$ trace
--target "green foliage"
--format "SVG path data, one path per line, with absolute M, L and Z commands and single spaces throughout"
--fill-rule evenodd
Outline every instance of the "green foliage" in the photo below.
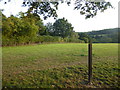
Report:
M 49 35 L 54 36 L 54 29 L 53 24 L 49 22 L 49 23 L 46 24 L 46 34 Z
M 98 11 L 104 12 L 105 10 L 111 7 L 112 9 L 112 6 L 110 2 L 103 1 L 99 2 L 94 1 L 92 2 L 88 0 L 76 0 L 75 3 L 75 8 L 73 9 L 80 10 L 80 14 L 82 15 L 86 15 L 85 16 L 86 19 L 91 18 L 92 18 L 97 15 Z
M 54 32 L 54 36 L 60 36 L 63 37 L 61 38 L 70 37 L 73 32 L 73 28 L 71 24 L 72 23 L 70 23 L 66 20 L 64 19 L 66 18 L 64 18 L 56 20 L 54 24 L 53 23 L 54 30 L 53 34 Z
M 64 1 L 62 0 L 54 2 L 37 2 L 34 0 L 30 2 L 27 1 L 29 0 L 27 0 L 22 4 L 25 6 L 31 6 L 29 9 L 30 13 L 32 11 L 36 13 L 40 13 L 38 14 L 43 15 L 44 19 L 49 18 L 47 17 L 52 17 L 56 18 L 58 16 L 56 10 L 57 12 L 58 6 L 61 2 L 62 3 L 67 3 L 68 7 L 69 5 L 70 7 L 71 1 Z M 80 14 L 83 15 L 85 15 L 86 20 L 87 18 L 91 18 L 97 15 L 98 10 L 99 11 L 103 12 L 107 9 L 113 6 L 111 4 L 110 2 L 103 1 L 105 2 L 91 2 L 88 0 L 76 0 L 75 3 L 74 9 L 80 10 Z
M 55 36 L 57 37 L 55 37 L 47 35 L 45 36 L 39 36 L 40 41 L 43 42 L 61 42 L 62 40 L 62 38 L 60 37 Z
M 5 20 L 3 20 L 3 27 L 2 25 L 3 29 L 3 35 L 10 38 L 20 36 L 27 36 L 31 37 L 32 35 L 32 37 L 36 36 L 37 32 L 38 32 L 38 28 L 35 24 L 35 20 L 31 18 L 28 18 L 20 19 L 16 17 L 12 16 L 10 17 L 9 17 Z
M 27 19 L 33 19 L 34 21 L 34 23 L 37 27 L 38 25 L 38 34 L 40 35 L 44 35 L 45 33 L 45 25 L 44 27 L 43 22 L 39 15 L 35 13 L 32 14 L 28 12 L 27 13 L 26 12 L 27 16 L 22 17 L 25 21 L 25 17 Z M 29 22 L 29 21 L 28 20 L 28 22 Z M 30 20 L 30 22 L 31 22 L 31 21 Z M 33 22 L 33 21 L 32 20 L 32 22 Z
M 89 37 L 87 34 L 83 33 L 78 33 L 79 37 L 79 39 L 85 41 L 83 42 L 88 43 L 90 38 Z
M 110 28 L 112 29 L 107 29 L 96 31 L 89 32 L 85 33 L 90 36 L 88 37 L 91 37 L 93 40 L 93 42 L 104 43 L 119 43 L 119 38 L 118 40 L 119 37 L 118 36 L 120 32 L 119 28 Z
M 35 14 L 27 14 L 27 16 L 23 15 L 24 16 L 20 16 L 20 18 L 13 16 L 11 16 L 7 18 L 3 15 L 3 21 L 2 28 L 3 42 L 3 46 L 16 45 L 21 45 L 33 43 L 36 42 L 33 40 L 37 40 L 34 38 L 37 38 L 37 35 L 45 30 L 45 27 L 44 27 L 41 19 L 37 19 L 40 17 L 33 15 Z
M 78 43 L 82 43 L 85 42 L 76 38 L 69 38 L 67 37 L 63 39 L 65 43 L 66 42 L 73 42 Z
M 23 1 L 23 6 L 31 6 L 28 10 L 28 12 L 33 12 L 37 14 L 43 15 L 44 19 L 48 19 L 47 18 L 52 16 L 52 17 L 56 18 L 57 16 L 57 12 L 56 11 L 58 7 L 59 2 L 58 4 L 58 2 L 40 2 L 32 1 L 30 2 L 27 0 L 24 2 Z

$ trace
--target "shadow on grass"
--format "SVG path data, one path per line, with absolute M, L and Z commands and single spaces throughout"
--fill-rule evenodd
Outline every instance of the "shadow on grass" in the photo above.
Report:
M 75 56 L 89 56 L 85 54 L 79 54 L 77 55 L 72 55 Z
M 86 80 L 82 80 L 84 81 L 80 82 L 80 84 L 84 85 L 88 85 L 90 83 Z
M 76 55 L 72 55 L 75 56 L 89 56 L 86 54 L 78 54 Z M 95 54 L 92 54 L 92 56 L 95 56 Z

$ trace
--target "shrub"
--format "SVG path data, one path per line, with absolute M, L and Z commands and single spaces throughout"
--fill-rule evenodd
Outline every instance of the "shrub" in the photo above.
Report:
M 45 35 L 43 36 L 38 36 L 34 37 L 22 36 L 10 38 L 8 38 L 4 36 L 2 38 L 2 46 L 7 46 L 22 45 L 28 44 L 39 43 L 47 43 L 50 42 L 48 43 L 59 42 L 57 43 L 64 42 L 71 42 L 80 43 L 84 43 L 84 41 L 78 39 L 72 38 L 64 38 L 64 39 L 58 36 L 52 36 L 46 35 L 48 36 Z

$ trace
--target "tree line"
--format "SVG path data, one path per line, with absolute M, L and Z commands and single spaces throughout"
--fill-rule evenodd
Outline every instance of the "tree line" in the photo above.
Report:
M 119 34 L 120 36 L 120 28 L 109 28 L 111 29 L 107 29 L 96 31 L 87 32 L 81 33 L 79 31 L 79 35 L 83 38 L 80 38 L 85 41 L 88 39 L 86 38 L 90 39 L 91 37 L 92 41 L 92 42 L 97 43 L 120 43 L 119 39 L 120 40 Z
M 58 42 L 75 42 L 79 43 L 84 42 L 84 40 L 80 40 L 78 33 L 76 33 L 73 29 L 72 24 L 68 22 L 68 20 L 64 18 L 60 19 L 56 19 L 56 21 L 52 24 L 53 23 L 48 23 L 45 25 L 44 25 L 42 20 L 39 15 L 35 13 L 31 13 L 27 12 L 27 13 L 20 12 L 19 15 L 15 16 L 11 15 L 10 17 L 6 17 L 6 16 L 2 14 L 2 44 L 3 46 L 22 45 L 37 43 Z

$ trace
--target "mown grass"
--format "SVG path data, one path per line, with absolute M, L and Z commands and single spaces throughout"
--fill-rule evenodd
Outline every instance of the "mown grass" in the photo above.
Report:
M 87 44 L 81 44 L 71 43 L 69 44 L 48 44 L 29 46 L 8 47 L 3 47 L 3 88 L 54 88 L 111 88 L 111 87 L 115 88 L 119 88 L 118 81 L 120 76 L 118 72 L 120 69 L 118 66 L 118 44 L 93 44 L 93 78 L 91 86 L 87 84 L 88 79 L 87 62 L 88 51 L 87 48 Z

